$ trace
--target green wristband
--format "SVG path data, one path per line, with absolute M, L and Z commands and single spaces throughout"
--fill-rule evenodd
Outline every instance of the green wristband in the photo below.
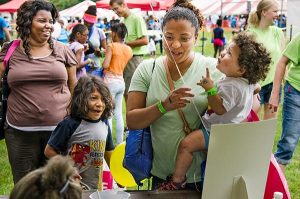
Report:
M 156 105 L 157 105 L 157 107 L 160 112 L 160 113 L 165 114 L 167 112 L 165 108 L 163 107 L 162 102 L 163 101 L 159 101 Z
M 217 86 L 216 88 L 215 86 L 211 88 L 207 91 L 206 92 L 208 96 L 215 96 L 217 93 Z

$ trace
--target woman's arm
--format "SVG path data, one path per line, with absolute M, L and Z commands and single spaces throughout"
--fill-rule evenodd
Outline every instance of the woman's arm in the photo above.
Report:
M 277 111 L 279 104 L 279 95 L 280 91 L 281 83 L 284 77 L 286 69 L 286 67 L 289 62 L 289 58 L 283 55 L 277 64 L 274 78 L 273 82 L 273 86 L 269 102 L 270 106 L 270 109 L 275 112 Z
M 68 76 L 68 82 L 67 80 L 69 91 L 70 89 L 70 91 L 72 95 L 77 81 L 76 74 L 76 65 L 72 65 L 74 66 L 67 66 L 66 68 Z
M 54 148 L 47 144 L 45 149 L 44 152 L 45 156 L 48 158 L 50 158 L 56 155 L 58 155 L 58 154 L 55 150 Z
M 112 50 L 110 46 L 109 45 L 106 49 L 104 61 L 103 61 L 102 65 L 104 68 L 108 68 L 110 64 L 112 56 Z
M 129 129 L 141 129 L 146 127 L 153 123 L 154 121 L 162 116 L 155 104 L 152 105 L 148 107 L 146 107 L 146 93 L 142 92 L 138 92 L 134 91 L 135 92 L 129 92 L 128 96 L 127 105 L 126 121 Z
M 92 62 L 88 59 L 83 62 L 81 61 L 82 57 L 82 54 L 84 49 L 80 49 L 78 50 L 77 50 L 75 54 L 77 62 L 79 63 L 76 68 L 79 69 L 83 68 L 83 66 L 84 68 L 86 64 L 90 64 Z
M 157 103 L 146 107 L 146 93 L 142 92 L 135 91 L 129 92 L 128 96 L 127 105 L 127 112 L 126 117 L 127 125 L 129 129 L 141 129 L 147 127 L 163 115 L 158 108 Z M 162 100 L 162 104 L 163 108 L 167 111 L 175 110 L 176 109 L 185 107 L 187 103 L 191 102 L 185 98 L 193 97 L 194 95 L 190 93 L 191 89 L 189 88 L 179 88 L 169 93 L 169 94 L 165 100 Z
M 2 77 L 5 71 L 5 69 L 3 63 L 4 62 L 0 62 L 0 77 Z

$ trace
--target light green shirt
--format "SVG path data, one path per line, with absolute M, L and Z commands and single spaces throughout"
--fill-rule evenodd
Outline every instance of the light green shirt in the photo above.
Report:
M 298 91 L 300 91 L 300 32 L 298 35 L 293 38 L 287 46 L 283 53 L 283 55 L 287 57 L 290 61 L 288 67 L 289 68 L 288 73 L 285 79 Z
M 154 155 L 153 162 L 153 167 L 151 173 L 159 178 L 164 179 L 174 172 L 177 152 L 180 142 L 185 136 L 183 129 L 183 123 L 176 109 L 168 112 L 165 114 L 151 125 L 151 131 L 153 150 Z M 211 77 L 215 80 L 221 78 L 221 73 L 216 69 L 217 59 L 205 57 L 200 54 L 196 53 L 193 63 L 183 76 L 185 83 L 180 79 L 174 82 L 175 89 L 182 87 L 186 85 L 191 88 L 194 95 L 193 99 L 195 107 L 192 102 L 182 109 L 183 112 L 192 130 L 199 129 L 201 125 L 201 121 L 196 111 L 195 106 L 200 114 L 204 113 L 207 108 L 207 96 L 204 89 L 196 84 L 202 77 L 206 75 L 206 67 L 208 67 L 210 71 Z M 143 61 L 138 67 L 135 72 L 132 79 L 129 91 L 139 91 L 147 93 L 146 102 L 146 107 L 156 103 L 160 100 L 164 100 L 169 94 L 170 90 L 164 65 L 163 64 L 164 57 L 158 57 L 156 61 L 155 67 L 153 71 L 153 59 Z M 193 156 L 193 162 L 187 173 L 187 182 L 190 183 L 200 181 L 201 162 L 205 159 L 205 155 L 201 152 L 195 152 Z
M 147 29 L 145 21 L 140 15 L 134 13 L 130 13 L 130 14 L 126 19 L 125 17 L 122 21 L 125 25 L 127 29 L 128 33 L 125 38 L 125 42 L 128 42 L 136 40 L 145 36 L 147 36 Z M 147 54 L 147 45 L 143 45 L 145 46 L 141 46 L 132 48 L 133 54 L 134 55 L 143 55 Z
M 265 80 L 259 82 L 261 86 L 264 86 L 270 83 L 272 83 L 275 75 L 276 65 L 279 60 L 281 56 L 282 49 L 281 48 L 283 36 L 283 33 L 281 29 L 275 26 L 271 26 L 265 30 L 263 30 L 259 28 L 254 27 L 250 27 L 248 30 L 254 34 L 258 42 L 259 42 L 263 43 L 267 50 L 269 52 L 272 59 L 270 66 L 269 65 L 270 69 Z

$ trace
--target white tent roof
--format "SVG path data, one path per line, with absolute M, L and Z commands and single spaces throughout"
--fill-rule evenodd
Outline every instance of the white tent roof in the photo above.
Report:
M 218 14 L 219 15 L 243 14 L 247 14 L 247 7 L 248 1 L 251 5 L 251 11 L 256 9 L 256 7 L 260 0 L 192 0 L 192 3 L 201 10 L 204 15 Z M 277 0 L 279 5 L 279 13 L 281 13 L 281 3 L 283 8 L 282 10 L 284 14 L 285 12 L 286 14 L 286 6 L 287 0 Z
M 84 12 L 85 12 L 90 5 L 96 5 L 96 3 L 90 0 L 85 0 L 75 5 L 74 6 L 61 11 L 59 13 L 61 17 L 83 17 Z M 107 17 L 108 18 L 112 18 L 112 16 L 118 17 L 117 16 L 112 10 L 108 10 L 99 8 L 97 8 L 97 17 L 99 18 L 103 18 Z

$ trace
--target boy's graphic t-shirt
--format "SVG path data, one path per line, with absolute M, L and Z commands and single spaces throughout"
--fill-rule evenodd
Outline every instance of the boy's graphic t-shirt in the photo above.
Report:
M 85 120 L 81 119 L 75 119 L 70 117 L 66 117 L 63 121 L 59 123 L 55 130 L 53 131 L 48 143 L 52 147 L 58 152 L 66 155 L 70 155 L 74 161 L 76 167 L 77 167 L 82 178 L 82 182 L 86 185 L 91 189 L 100 189 L 100 191 L 102 187 L 102 183 L 103 161 L 105 151 L 110 151 L 114 149 L 113 141 L 112 140 L 111 131 L 108 125 L 107 121 L 98 120 L 98 121 Z

